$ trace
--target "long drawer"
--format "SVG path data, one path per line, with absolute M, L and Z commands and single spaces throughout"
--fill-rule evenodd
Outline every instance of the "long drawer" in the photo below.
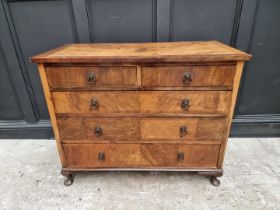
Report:
M 223 140 L 226 122 L 226 118 L 81 118 L 63 117 L 58 119 L 58 125 L 60 133 L 60 136 L 63 142 L 67 142 L 67 140 L 79 140 L 83 141 L 88 140 L 93 141 L 104 141 L 109 140 L 110 142 L 119 141 L 162 141 L 207 140 Z
M 217 113 L 215 112 L 227 113 L 231 100 L 231 91 L 95 91 L 89 92 L 85 92 L 52 92 L 51 96 L 53 100 L 55 111 L 57 113 L 83 113 L 87 114 L 92 113 Z
M 64 144 L 63 146 L 68 168 L 121 168 L 132 167 L 130 168 L 145 167 L 147 168 L 152 167 L 178 167 L 203 168 L 201 167 L 210 168 L 215 168 L 217 165 L 218 156 L 220 145 L 200 145 L 166 144 Z

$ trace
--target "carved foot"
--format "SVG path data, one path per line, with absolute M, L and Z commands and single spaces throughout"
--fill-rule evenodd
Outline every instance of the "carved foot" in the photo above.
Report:
M 64 180 L 64 184 L 65 186 L 69 186 L 73 184 L 74 178 L 74 174 L 68 171 L 63 171 L 62 169 L 61 174 L 67 178 Z
M 210 183 L 215 186 L 220 186 L 220 180 L 216 177 L 221 177 L 223 174 L 223 170 L 221 169 L 222 170 L 214 171 L 203 171 L 197 172 L 200 174 L 206 176 L 210 176 Z
M 64 179 L 64 184 L 65 186 L 69 186 L 73 184 L 73 174 L 69 174 L 65 180 Z
M 220 180 L 215 176 L 211 176 L 210 181 L 212 185 L 216 186 L 220 186 Z

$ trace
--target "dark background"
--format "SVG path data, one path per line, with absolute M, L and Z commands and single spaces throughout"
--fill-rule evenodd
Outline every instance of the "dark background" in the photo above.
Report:
M 280 135 L 280 19 L 280 0 L 274 0 L 40 0 L 28 1 L 0 0 L 0 132 L 0 138 L 49 138 L 53 136 L 48 113 L 36 65 L 29 62 L 29 57 L 41 52 L 54 48 L 66 43 L 99 42 L 146 42 L 192 40 L 217 40 L 253 54 L 253 60 L 246 64 L 232 127 L 231 136 L 273 136 Z

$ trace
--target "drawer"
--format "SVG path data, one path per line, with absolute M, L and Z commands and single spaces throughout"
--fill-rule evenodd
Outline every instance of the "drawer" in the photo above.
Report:
M 101 140 L 118 141 L 170 141 L 191 140 L 222 140 L 224 137 L 224 133 L 226 126 L 226 118 L 116 118 L 118 119 L 110 118 L 75 118 L 69 117 L 63 118 L 58 118 L 58 124 L 61 138 L 65 143 L 68 140 L 90 140 L 97 141 Z
M 212 87 L 216 86 L 221 87 L 229 87 L 233 85 L 233 81 L 235 74 L 235 68 L 237 68 L 234 65 L 230 66 L 173 66 L 151 67 L 142 67 L 142 86 L 147 87 L 187 87 L 191 86 L 196 87 Z
M 124 168 L 129 167 L 136 168 L 142 167 L 146 168 L 153 167 L 161 167 L 202 168 L 200 167 L 209 168 L 215 168 L 217 165 L 218 156 L 220 145 L 216 145 L 212 144 L 206 145 L 199 144 L 195 145 L 169 144 L 64 144 L 63 146 L 66 158 L 67 166 L 69 168 Z
M 220 112 L 227 113 L 231 99 L 231 92 L 227 91 L 102 91 L 93 91 L 91 92 L 52 92 L 52 97 L 56 113 L 83 113 L 87 114 L 92 113 L 157 113 L 213 113 Z
M 46 72 L 50 89 L 63 88 L 83 88 L 98 87 L 115 86 L 113 87 L 120 86 L 137 86 L 137 71 L 135 66 L 85 66 L 81 67 L 77 66 L 78 67 L 46 67 Z

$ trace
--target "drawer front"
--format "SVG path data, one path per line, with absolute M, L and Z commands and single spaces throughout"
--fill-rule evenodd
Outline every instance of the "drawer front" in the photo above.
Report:
M 227 113 L 231 99 L 231 92 L 227 91 L 149 91 L 96 91 L 92 92 L 52 92 L 52 97 L 56 113 L 213 113 L 219 112 Z
M 141 138 L 147 140 L 222 140 L 224 136 L 225 124 L 225 118 L 217 119 L 191 118 L 184 119 L 180 118 L 174 119 L 158 119 L 153 118 L 149 119 L 145 119 L 141 120 Z
M 116 119 L 108 118 L 70 118 L 58 118 L 58 123 L 61 139 L 66 142 L 69 140 L 89 140 L 97 141 L 101 140 L 118 141 L 136 141 L 140 140 L 145 141 L 164 141 L 197 140 L 222 140 L 224 136 L 226 118 L 176 118 L 120 118 Z
M 85 135 L 86 139 L 95 140 L 115 140 L 113 141 L 122 140 L 138 140 L 140 136 L 139 122 L 140 121 L 136 119 L 136 120 L 128 118 L 115 119 L 105 118 L 100 118 L 96 119 L 91 119 L 85 120 Z
M 63 146 L 66 158 L 67 167 L 72 168 L 106 168 L 110 167 L 117 168 L 123 168 L 130 167 L 134 168 L 141 167 L 164 167 L 199 168 L 203 167 L 208 168 L 215 168 L 217 164 L 218 156 L 220 145 L 196 145 L 166 144 L 64 144 Z
M 92 87 L 121 86 L 137 86 L 137 74 L 136 67 L 130 66 L 86 66 L 84 67 L 46 67 L 46 72 L 50 89 L 63 88 L 88 88 Z
M 229 87 L 233 85 L 233 81 L 235 73 L 235 66 L 166 66 L 162 67 L 142 67 L 142 86 L 147 87 L 187 87 L 191 86 L 198 87 L 212 87 L 216 86 L 221 87 Z

